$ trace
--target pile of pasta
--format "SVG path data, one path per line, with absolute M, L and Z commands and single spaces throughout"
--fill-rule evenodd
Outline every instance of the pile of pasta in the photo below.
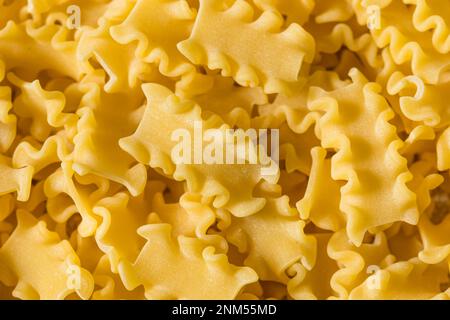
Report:
M 450 299 L 449 276 L 450 248 L 450 103 L 447 96 L 450 89 L 450 5 L 439 0 L 0 0 L 0 299 Z M 206 128 L 279 129 L 279 161 L 275 176 L 263 176 L 259 164 L 181 164 L 172 159 L 173 132 L 181 127 L 191 132 L 198 121 Z

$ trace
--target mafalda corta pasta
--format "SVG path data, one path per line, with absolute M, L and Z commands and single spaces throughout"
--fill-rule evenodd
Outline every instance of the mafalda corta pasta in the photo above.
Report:
M 0 299 L 449 299 L 450 233 L 450 105 L 446 96 L 450 85 L 450 6 L 443 0 L 301 0 L 0 0 Z

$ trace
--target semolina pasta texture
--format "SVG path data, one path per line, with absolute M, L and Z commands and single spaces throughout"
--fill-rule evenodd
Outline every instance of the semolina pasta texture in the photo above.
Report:
M 441 0 L 0 0 L 0 299 L 240 299 L 244 300 L 363 299 L 450 299 L 450 69 L 450 2 Z

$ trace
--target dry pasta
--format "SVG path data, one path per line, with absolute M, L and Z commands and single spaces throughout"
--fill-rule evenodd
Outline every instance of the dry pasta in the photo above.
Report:
M 446 96 L 450 86 L 450 3 L 435 0 L 0 0 L 0 299 L 450 299 L 450 104 Z

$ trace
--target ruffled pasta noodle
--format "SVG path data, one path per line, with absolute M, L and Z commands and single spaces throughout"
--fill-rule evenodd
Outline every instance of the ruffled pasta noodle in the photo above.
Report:
M 450 5 L 438 0 L 0 0 L 0 299 L 450 299 L 450 106 L 447 96 L 450 89 Z M 247 151 L 237 162 L 211 163 L 196 155 L 206 151 L 234 161 L 236 150 Z M 182 153 L 195 161 L 184 162 L 177 158 L 179 130 L 194 139 Z M 199 128 L 209 133 L 210 142 L 223 137 L 227 143 L 213 147 L 196 143 Z M 272 149 L 257 142 L 263 131 L 272 144 Z M 271 175 L 265 171 L 267 164 L 275 167 Z

